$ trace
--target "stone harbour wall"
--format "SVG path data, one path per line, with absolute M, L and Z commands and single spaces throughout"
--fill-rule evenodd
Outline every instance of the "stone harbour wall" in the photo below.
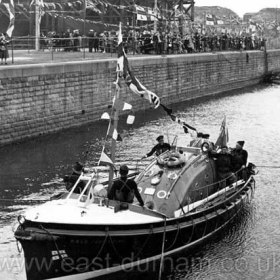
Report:
M 33 137 L 92 122 L 99 119 L 102 113 L 106 111 L 113 98 L 115 87 L 113 83 L 115 79 L 116 59 L 44 64 L 37 65 L 7 66 L 0 68 L 0 146 Z M 280 71 L 280 50 L 267 51 L 267 58 L 263 51 L 211 53 L 162 56 L 129 57 L 129 62 L 137 78 L 149 89 L 155 92 L 166 105 L 204 96 L 223 92 L 259 83 L 268 71 Z M 130 92 L 123 82 L 121 94 L 123 100 L 133 105 L 134 110 L 144 110 L 150 108 L 149 102 Z

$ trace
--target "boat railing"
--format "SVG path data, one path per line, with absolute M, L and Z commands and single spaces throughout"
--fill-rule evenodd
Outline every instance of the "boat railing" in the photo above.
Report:
M 70 199 L 71 201 L 76 200 L 80 205 L 85 207 L 92 203 L 100 204 L 100 206 L 107 205 L 111 204 L 108 202 L 107 195 L 108 180 L 99 179 L 98 170 L 95 170 L 91 173 L 82 173 L 68 194 L 64 199 L 64 202 L 67 203 Z M 133 178 L 138 175 L 138 172 L 133 172 L 128 174 L 128 178 Z
M 200 187 L 197 187 L 193 190 L 190 192 L 195 193 L 200 192 L 200 194 L 201 198 L 205 198 L 209 196 L 213 191 L 218 190 L 223 190 L 227 187 L 230 186 L 227 183 L 229 179 L 233 178 L 233 174 L 238 178 L 238 176 L 242 168 L 241 169 L 235 172 L 236 173 L 231 173 L 230 175 L 220 180 L 214 182 L 210 184 L 205 185 Z M 236 185 L 234 184 L 237 182 L 235 182 L 230 185 Z M 245 182 L 244 181 L 243 178 L 241 181 Z M 237 181 L 238 182 L 241 180 Z
M 203 199 L 196 201 L 192 203 L 188 203 L 187 205 L 180 209 L 174 212 L 174 216 L 177 217 L 184 215 L 185 215 L 190 212 L 197 209 L 198 208 L 219 197 L 220 198 L 224 198 L 232 191 L 236 190 L 236 188 L 242 185 L 244 185 L 245 181 L 242 179 L 243 180 L 239 180 L 232 184 L 222 189 L 215 192 Z
M 93 186 L 94 185 L 95 185 L 97 181 L 96 174 L 97 173 L 93 172 L 89 174 L 82 173 L 76 182 L 65 199 L 66 201 L 70 199 L 75 199 L 79 201 L 80 202 L 85 202 L 88 198 L 92 192 L 90 191 Z M 76 192 L 79 187 L 83 190 L 77 194 Z
M 174 212 L 175 218 L 190 212 L 203 205 L 217 198 L 225 199 L 231 192 L 236 190 L 239 186 L 243 186 L 245 182 L 250 180 L 250 178 L 245 181 L 244 179 L 237 180 L 236 182 L 227 185 L 227 181 L 232 177 L 232 174 L 227 177 L 221 180 L 199 187 L 197 187 L 193 190 L 190 193 L 187 205 L 180 209 Z M 242 169 L 241 169 L 234 173 L 236 176 L 239 174 Z

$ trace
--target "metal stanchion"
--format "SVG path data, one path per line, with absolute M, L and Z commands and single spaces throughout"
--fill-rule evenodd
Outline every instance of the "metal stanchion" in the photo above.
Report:
M 30 39 L 30 35 L 28 35 L 28 53 L 30 53 L 30 47 L 29 49 Z
M 13 42 L 13 38 L 11 38 L 11 43 L 12 57 L 12 64 L 14 64 L 14 49 Z
M 84 39 L 87 39 L 84 37 L 82 37 L 82 41 L 83 53 L 83 57 L 85 60 L 85 53 L 86 45 Z
M 51 58 L 52 62 L 54 58 L 54 54 L 53 51 L 54 53 L 53 49 L 54 50 L 53 46 L 53 42 L 52 40 L 51 49 Z

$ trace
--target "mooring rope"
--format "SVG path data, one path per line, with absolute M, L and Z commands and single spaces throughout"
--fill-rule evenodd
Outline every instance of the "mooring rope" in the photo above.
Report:
M 268 168 L 275 169 L 280 168 L 280 166 L 276 166 L 264 165 L 256 165 L 256 167 L 263 168 Z

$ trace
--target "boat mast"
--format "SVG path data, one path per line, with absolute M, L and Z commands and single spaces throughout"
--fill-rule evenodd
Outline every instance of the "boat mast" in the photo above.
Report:
M 113 101 L 112 111 L 110 121 L 110 130 L 114 132 L 112 133 L 111 148 L 111 158 L 113 165 L 110 166 L 109 177 L 109 185 L 108 183 L 109 188 L 111 187 L 114 175 L 115 168 L 114 167 L 115 160 L 116 144 L 118 136 L 117 127 L 118 127 L 119 113 L 119 106 L 116 106 L 118 103 L 120 95 L 120 79 L 123 74 L 123 72 L 122 74 L 123 69 L 119 67 L 119 62 L 118 60 L 118 65 L 116 69 L 117 75 L 116 82 L 115 80 L 116 92 Z M 118 44 L 118 48 L 120 44 L 123 52 L 122 40 L 123 42 L 122 36 L 121 21 L 119 25 Z
M 111 122 L 110 126 L 113 126 L 113 130 L 112 128 L 113 133 L 117 130 L 119 117 L 119 113 L 118 106 L 114 106 L 114 105 L 117 101 L 119 98 L 120 92 L 120 88 L 117 81 L 116 84 L 116 92 L 114 97 L 113 106 L 113 112 L 111 118 Z M 111 157 L 110 157 L 114 165 L 115 161 L 116 143 L 116 139 L 113 138 L 115 137 L 112 137 L 111 142 Z M 110 166 L 109 177 L 109 187 L 111 187 L 114 175 L 114 166 Z M 118 82 L 119 77 L 117 72 L 117 80 Z

